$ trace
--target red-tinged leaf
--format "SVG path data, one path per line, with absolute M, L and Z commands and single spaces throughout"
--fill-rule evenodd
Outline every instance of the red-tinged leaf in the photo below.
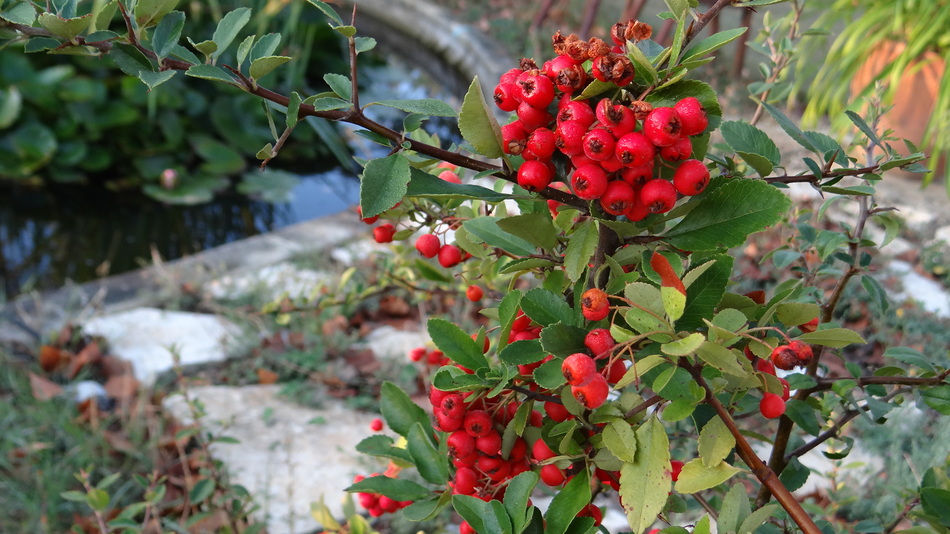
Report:
M 684 295 L 686 295 L 686 289 L 681 279 L 676 274 L 668 260 L 662 255 L 654 251 L 650 261 L 651 267 L 660 275 L 663 287 L 671 287 L 677 290 Z
M 55 383 L 34 373 L 30 372 L 29 377 L 32 391 L 34 396 L 37 400 L 44 401 L 49 400 L 61 394 L 63 390 L 62 386 Z

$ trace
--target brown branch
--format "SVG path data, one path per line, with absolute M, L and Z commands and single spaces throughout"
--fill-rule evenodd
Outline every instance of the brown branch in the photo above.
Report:
M 525 395 L 529 398 L 536 400 L 541 400 L 563 404 L 561 398 L 554 396 L 536 392 L 518 385 L 512 384 L 509 388 Z
M 691 23 L 686 33 L 683 45 L 684 47 L 704 29 L 706 25 L 718 16 L 721 11 L 732 4 L 733 0 L 719 0 L 697 19 Z
M 624 420 L 634 416 L 663 401 L 662 397 L 658 395 L 654 395 L 653 397 L 644 401 L 627 412 L 623 416 Z
M 876 172 L 880 170 L 880 164 L 870 166 L 851 169 L 840 169 L 823 173 L 820 177 L 814 174 L 786 175 L 764 178 L 763 181 L 770 183 L 781 183 L 785 184 L 798 183 L 811 183 L 816 184 L 822 179 L 852 176 L 859 176 L 870 173 Z
M 735 423 L 731 415 L 718 399 L 701 374 L 701 367 L 697 366 L 685 367 L 701 387 L 705 390 L 707 403 L 712 406 L 735 439 L 736 443 L 736 450 L 739 456 L 765 488 L 773 495 L 800 529 L 806 534 L 820 534 L 820 530 L 804 510 L 799 502 L 781 482 L 775 472 L 760 459 Z
M 939 384 L 945 380 L 950 374 L 950 369 L 948 369 L 932 377 L 885 376 L 873 376 L 861 377 L 856 379 L 848 378 L 817 378 L 817 385 L 806 390 L 809 394 L 817 391 L 821 391 L 831 389 L 834 383 L 843 380 L 855 380 L 858 386 L 862 388 L 871 385 L 899 385 L 919 387 L 934 386 Z

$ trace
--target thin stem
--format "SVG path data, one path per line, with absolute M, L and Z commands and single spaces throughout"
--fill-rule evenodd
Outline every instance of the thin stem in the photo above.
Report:
M 662 402 L 663 398 L 658 395 L 656 395 L 641 403 L 633 408 L 623 415 L 624 419 L 627 419 L 636 415 L 661 402 Z

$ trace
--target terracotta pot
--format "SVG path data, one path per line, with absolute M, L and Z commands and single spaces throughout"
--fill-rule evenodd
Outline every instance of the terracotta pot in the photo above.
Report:
M 932 148 L 923 146 L 930 118 L 933 113 L 942 77 L 946 66 L 942 57 L 933 52 L 927 52 L 918 60 L 911 63 L 902 76 L 894 96 L 891 109 L 886 112 L 880 122 L 881 129 L 892 129 L 894 137 L 910 140 L 925 152 L 932 153 Z M 896 42 L 885 42 L 872 53 L 858 71 L 850 84 L 850 90 L 853 97 L 861 93 L 887 65 L 893 61 L 901 54 L 905 47 L 904 43 Z M 903 143 L 899 142 L 892 146 L 903 154 L 908 153 Z M 946 166 L 945 160 L 938 171 L 940 175 Z

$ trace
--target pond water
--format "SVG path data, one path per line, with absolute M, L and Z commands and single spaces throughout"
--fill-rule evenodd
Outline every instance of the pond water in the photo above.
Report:
M 301 176 L 285 202 L 271 203 L 230 192 L 218 196 L 212 203 L 190 206 L 177 206 L 158 203 L 138 193 L 118 193 L 84 186 L 59 186 L 40 190 L 24 188 L 0 190 L 0 303 L 24 292 L 54 289 L 70 281 L 78 283 L 143 267 L 158 261 L 167 261 L 300 222 L 350 209 L 358 202 L 359 184 L 356 172 L 329 163 L 325 171 Z M 457 108 L 459 98 L 431 82 L 424 73 L 396 58 L 387 58 L 386 67 L 376 67 L 360 79 L 373 81 L 360 96 L 364 103 L 379 99 L 433 98 L 444 100 Z M 355 155 L 364 158 L 379 155 L 381 148 L 345 131 Z M 402 113 L 376 106 L 367 111 L 374 118 L 398 128 Z M 443 139 L 458 140 L 458 135 L 446 123 L 433 123 Z M 279 168 L 279 157 L 272 165 Z

